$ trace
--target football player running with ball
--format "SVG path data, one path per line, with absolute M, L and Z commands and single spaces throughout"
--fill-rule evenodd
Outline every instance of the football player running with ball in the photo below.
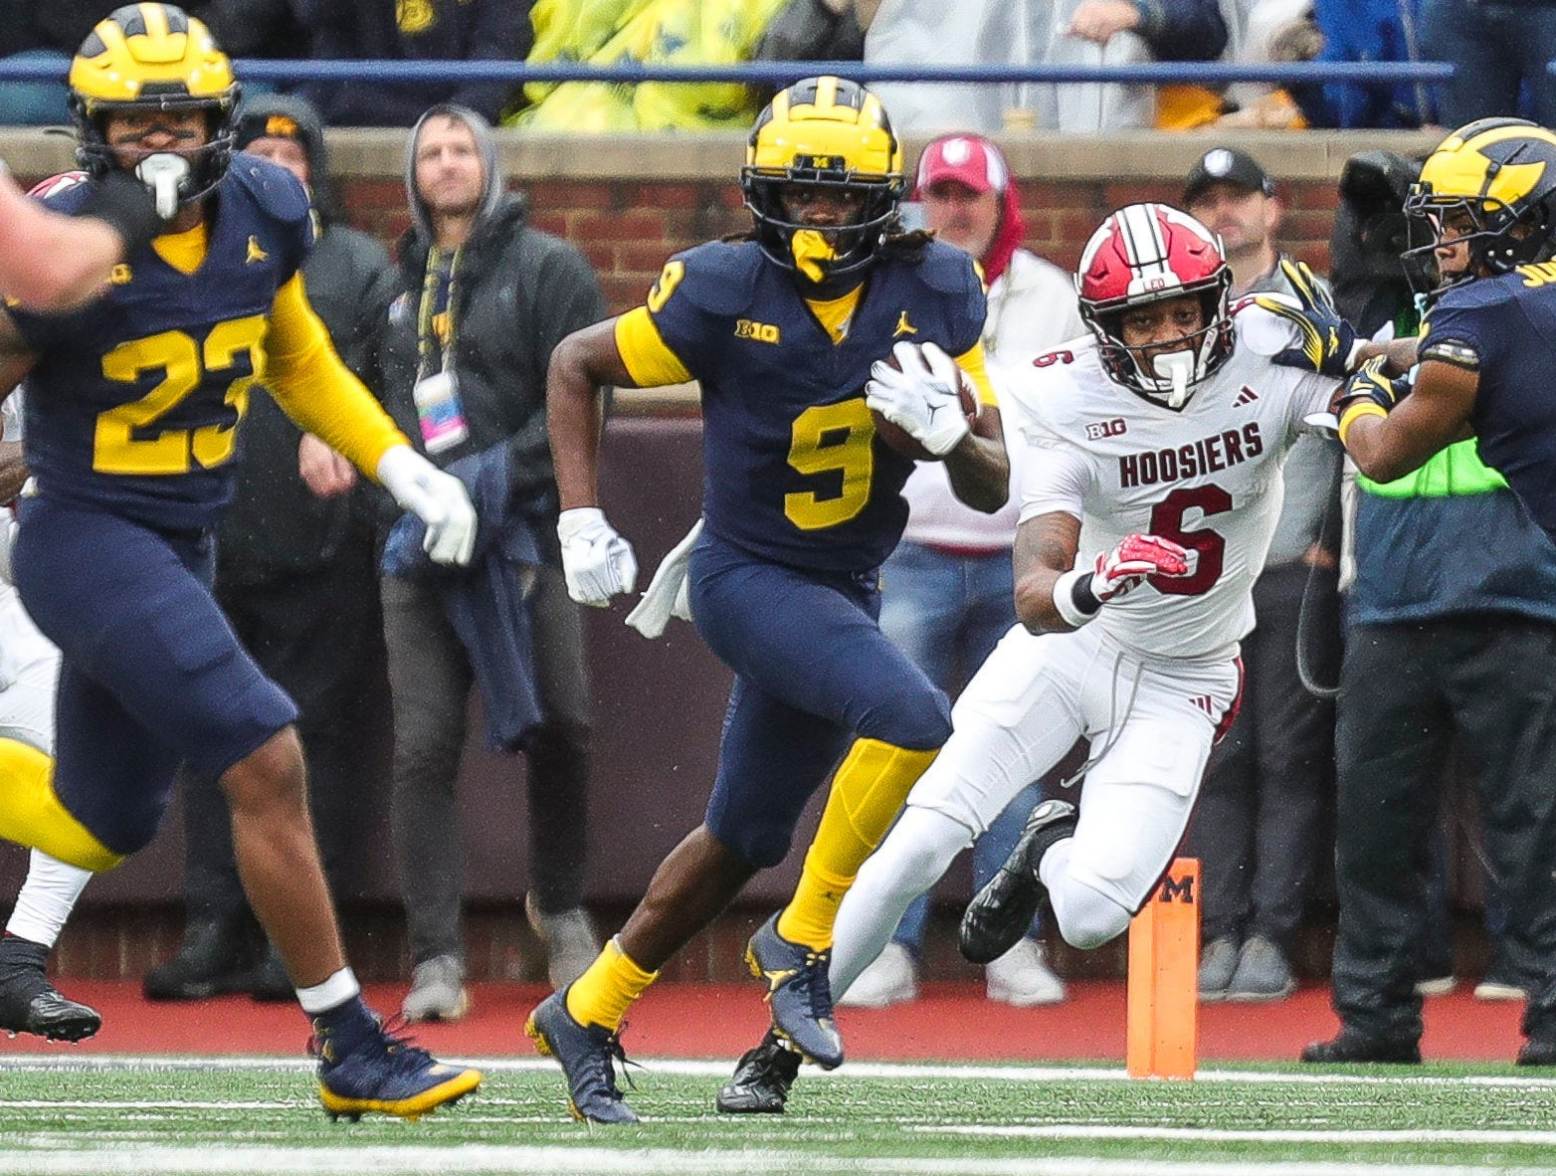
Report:
M 751 938 L 746 960 L 767 985 L 773 1025 L 763 1048 L 797 1063 L 801 1054 L 830 1069 L 843 1060 L 827 979 L 836 910 L 861 864 L 885 834 L 908 792 L 951 732 L 946 697 L 879 631 L 877 568 L 896 544 L 908 515 L 900 491 L 914 463 L 881 439 L 875 412 L 907 434 L 914 449 L 944 463 L 956 495 L 975 508 L 994 511 L 1007 499 L 1008 459 L 981 361 L 984 291 L 966 253 L 900 229 L 895 215 L 903 187 L 901 151 L 879 100 L 856 83 L 818 76 L 781 91 L 760 116 L 751 135 L 741 184 L 755 223 L 749 240 L 706 244 L 672 258 L 643 306 L 566 338 L 552 354 L 548 391 L 550 430 L 562 510 L 559 525 L 565 574 L 574 600 L 600 606 L 634 586 L 631 549 L 606 521 L 597 497 L 598 385 L 658 386 L 695 378 L 701 383 L 706 473 L 701 533 L 689 555 L 688 596 L 698 632 L 736 675 L 707 816 L 661 863 L 637 909 L 583 976 L 534 1010 L 526 1031 L 564 1067 L 574 1115 L 609 1124 L 636 1120 L 612 1075 L 623 1015 L 674 954 L 726 906 L 757 871 L 782 861 L 807 798 L 837 769 L 794 899 Z M 988 402 L 970 423 L 960 404 L 958 363 Z
M 1076 280 L 1088 335 L 1037 358 L 1010 385 L 1027 415 L 1021 517 L 1014 550 L 1017 623 L 1005 636 L 955 703 L 952 737 L 910 794 L 902 818 L 862 869 L 839 914 L 830 978 L 839 994 L 877 957 L 909 904 L 933 886 L 1024 786 L 1049 771 L 1082 736 L 1090 741 L 1083 805 L 1053 799 L 1036 806 L 1009 861 L 969 907 L 961 933 L 962 953 L 979 964 L 997 958 L 1025 932 L 1045 892 L 1064 940 L 1083 949 L 1097 948 L 1122 932 L 1164 872 L 1188 822 L 1210 749 L 1236 715 L 1241 686 L 1238 641 L 1254 627 L 1251 587 L 1260 572 L 1282 502 L 1281 464 L 1309 414 L 1326 411 L 1337 380 L 1272 362 L 1301 338 L 1294 324 L 1250 302 L 1229 308 L 1230 271 L 1215 235 L 1186 213 L 1160 204 L 1135 204 L 1108 217 L 1086 245 Z M 734 1080 L 750 1111 L 781 1112 L 795 1069 L 749 1056 Z

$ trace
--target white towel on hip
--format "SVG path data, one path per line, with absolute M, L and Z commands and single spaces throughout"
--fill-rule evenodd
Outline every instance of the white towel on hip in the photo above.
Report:
M 690 553 L 702 530 L 703 522 L 701 517 L 659 564 L 640 600 L 625 619 L 625 623 L 647 638 L 653 639 L 662 635 L 672 617 L 691 621 L 687 576 Z

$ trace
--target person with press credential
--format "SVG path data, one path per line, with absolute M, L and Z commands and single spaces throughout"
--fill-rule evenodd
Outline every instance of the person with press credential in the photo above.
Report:
M 489 720 L 517 696 L 529 702 L 529 720 L 489 730 L 489 741 L 506 750 L 524 750 L 528 763 L 530 882 L 526 913 L 550 951 L 550 979 L 563 985 L 590 962 L 599 948 L 582 908 L 589 764 L 588 700 L 579 609 L 568 597 L 556 547 L 557 497 L 546 429 L 545 376 L 552 348 L 566 335 L 605 316 L 604 298 L 589 264 L 573 246 L 526 225 L 526 201 L 506 191 L 489 126 L 478 114 L 456 105 L 429 108 L 410 133 L 406 180 L 413 225 L 399 245 L 400 263 L 380 339 L 381 388 L 390 412 L 435 464 L 484 487 L 483 531 L 501 532 L 488 559 L 510 560 L 511 540 L 527 530 L 536 554 L 532 565 L 504 564 L 522 618 L 491 616 L 505 597 L 482 597 L 473 571 L 474 610 L 507 632 L 527 626 L 524 664 L 493 665 L 490 649 L 461 630 L 449 583 L 409 573 L 384 575 L 384 620 L 395 721 L 393 825 L 416 973 L 403 1010 L 413 1019 L 455 1018 L 467 1009 L 460 924 L 461 854 L 454 792 L 471 683 L 481 686 Z

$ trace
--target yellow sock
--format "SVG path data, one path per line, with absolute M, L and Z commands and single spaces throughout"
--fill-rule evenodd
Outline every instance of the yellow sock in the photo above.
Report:
M 38 749 L 16 740 L 0 738 L 0 838 L 42 851 L 71 865 L 97 873 L 117 866 L 124 858 L 105 846 L 63 806 L 55 792 L 52 779 L 54 760 Z
M 777 931 L 785 939 L 820 951 L 830 948 L 837 911 L 862 864 L 887 833 L 909 791 L 937 755 L 937 750 L 913 750 L 861 737 L 856 741 L 835 775 L 818 831 L 806 854 L 802 875 L 790 902 L 778 918 Z
M 567 990 L 566 1003 L 569 1014 L 582 1025 L 599 1024 L 613 1032 L 619 1028 L 628 1008 L 658 976 L 659 972 L 646 972 L 624 953 L 614 936 L 605 946 L 595 961 Z

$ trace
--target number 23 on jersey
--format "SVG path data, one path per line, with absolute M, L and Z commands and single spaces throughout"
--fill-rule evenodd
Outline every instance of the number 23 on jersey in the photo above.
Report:
M 264 315 L 255 315 L 217 323 L 201 341 L 183 331 L 169 331 L 122 343 L 102 357 L 102 372 L 109 380 L 136 385 L 145 373 L 161 369 L 162 377 L 146 395 L 104 411 L 96 417 L 92 466 L 97 472 L 120 475 L 176 475 L 190 472 L 196 463 L 204 469 L 215 468 L 232 458 L 238 426 L 247 411 L 250 388 L 264 374 L 263 343 L 268 326 Z M 221 374 L 231 371 L 223 399 L 234 415 L 230 421 L 188 429 L 157 425 L 213 376 L 219 386 Z

